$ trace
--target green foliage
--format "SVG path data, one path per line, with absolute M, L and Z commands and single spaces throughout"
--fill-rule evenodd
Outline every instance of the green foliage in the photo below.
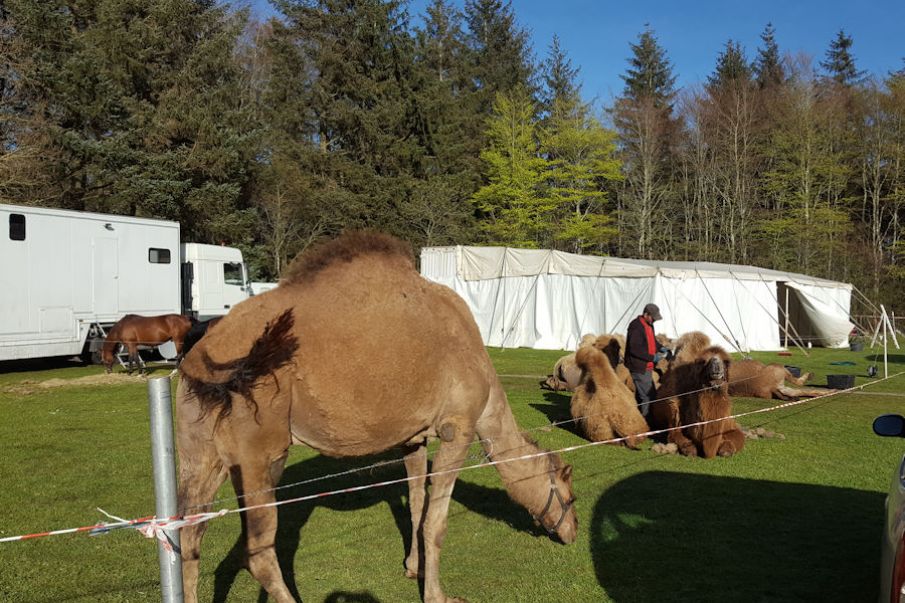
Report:
M 525 89 L 518 89 L 510 94 L 498 93 L 493 115 L 487 122 L 488 147 L 482 151 L 481 158 L 485 163 L 488 183 L 477 191 L 472 198 L 476 206 L 487 218 L 484 227 L 491 242 L 520 247 L 537 247 L 542 245 L 544 226 L 553 207 L 549 200 L 539 194 L 538 188 L 547 162 L 539 155 L 534 103 Z

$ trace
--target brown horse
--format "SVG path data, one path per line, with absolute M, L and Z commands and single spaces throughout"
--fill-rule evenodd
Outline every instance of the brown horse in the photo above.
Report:
M 512 499 L 524 506 L 547 531 L 567 543 L 575 540 L 577 527 L 571 484 L 571 467 L 525 438 L 519 430 L 469 309 L 451 289 L 426 281 L 416 272 L 408 246 L 384 234 L 355 232 L 316 247 L 297 259 L 279 288 L 240 303 L 184 356 L 177 396 L 177 443 L 179 455 L 179 513 L 188 514 L 208 509 L 218 488 L 229 474 L 243 507 L 243 533 L 248 569 L 276 602 L 295 601 L 281 575 L 274 547 L 278 511 L 271 504 L 291 444 L 304 444 L 333 457 L 369 455 L 397 447 L 403 450 L 409 485 L 412 543 L 405 565 L 408 578 L 423 577 L 423 597 L 427 602 L 452 602 L 440 588 L 439 555 L 447 528 L 447 512 L 455 480 L 476 434 L 497 468 Z M 181 530 L 185 601 L 195 603 L 201 539 L 205 528 L 203 524 Z M 427 440 L 440 439 L 427 492 Z
M 151 317 L 145 317 L 132 314 L 128 314 L 112 326 L 106 336 L 102 351 L 102 362 L 106 368 L 107 374 L 111 372 L 115 357 L 115 352 L 121 344 L 129 349 L 129 362 L 128 373 L 132 373 L 134 364 L 138 364 L 140 372 L 144 370 L 138 352 L 138 345 L 158 345 L 172 340 L 176 347 L 177 355 L 181 355 L 184 338 L 193 324 L 193 320 L 188 317 L 177 314 L 169 314 Z

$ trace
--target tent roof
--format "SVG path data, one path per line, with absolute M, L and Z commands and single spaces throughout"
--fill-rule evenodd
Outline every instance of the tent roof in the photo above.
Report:
M 498 278 L 504 276 L 532 276 L 540 274 L 555 274 L 597 277 L 650 277 L 659 274 L 671 278 L 736 278 L 740 280 L 754 280 L 779 281 L 851 290 L 851 284 L 794 273 L 743 265 L 708 262 L 688 262 L 630 259 L 605 256 L 589 256 L 551 250 L 518 249 L 505 247 L 454 246 L 450 247 L 424 247 L 421 253 L 456 253 L 456 275 L 466 281 Z

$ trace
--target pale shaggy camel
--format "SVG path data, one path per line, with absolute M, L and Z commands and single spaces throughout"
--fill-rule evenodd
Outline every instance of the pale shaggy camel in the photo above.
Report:
M 207 511 L 219 486 L 229 474 L 243 507 L 243 530 L 249 571 L 275 602 L 295 601 L 282 577 L 274 548 L 277 520 L 274 492 L 291 444 L 307 445 L 326 455 L 340 457 L 367 455 L 398 447 L 405 450 L 412 529 L 411 548 L 405 563 L 408 577 L 423 577 L 423 599 L 430 603 L 458 601 L 445 595 L 440 585 L 439 556 L 447 528 L 448 507 L 456 477 L 477 434 L 487 454 L 495 461 L 515 460 L 496 465 L 511 498 L 528 509 L 538 523 L 565 543 L 575 541 L 577 529 L 570 469 L 556 454 L 544 452 L 521 434 L 468 307 L 452 290 L 425 280 L 416 272 L 409 248 L 394 238 L 374 233 L 348 233 L 297 258 L 279 288 L 240 303 L 185 356 L 177 397 L 177 441 L 179 456 L 179 513 L 183 514 Z M 206 523 L 181 529 L 185 601 L 196 603 L 201 539 Z M 440 439 L 427 492 L 427 441 L 436 437 Z M 337 358 L 348 369 L 337 379 Z
M 752 359 L 738 361 L 733 362 L 729 374 L 729 395 L 736 396 L 755 397 L 767 399 L 777 399 L 787 401 L 807 397 L 821 396 L 836 391 L 831 389 L 806 388 L 802 387 L 812 375 L 806 372 L 799 378 L 794 377 L 783 365 L 775 363 L 767 365 L 763 363 Z M 785 386 L 785 380 L 793 383 L 796 387 Z
M 649 430 L 647 424 L 638 408 L 634 396 L 613 370 L 613 363 L 618 361 L 619 349 L 618 339 L 604 335 L 597 338 L 594 344 L 582 346 L 576 353 L 576 362 L 582 370 L 582 378 L 571 400 L 570 411 L 580 430 L 592 441 L 603 441 L 626 436 L 625 445 L 635 449 L 644 438 L 636 436 Z
M 677 444 L 680 454 L 712 458 L 717 455 L 730 456 L 742 450 L 745 442 L 744 434 L 734 420 L 725 418 L 732 415 L 731 401 L 728 392 L 728 376 L 731 364 L 729 355 L 719 346 L 700 347 L 710 341 L 704 334 L 696 332 L 680 338 L 681 345 L 657 392 L 659 401 L 652 405 L 648 418 L 652 429 L 670 429 L 666 441 Z M 703 425 L 694 425 L 700 422 L 708 422 Z
M 582 371 L 576 362 L 576 353 L 573 352 L 558 359 L 554 366 L 553 372 L 540 382 L 541 388 L 556 391 L 575 391 L 581 379 Z M 634 383 L 628 370 L 622 362 L 625 342 L 625 337 L 618 334 L 611 334 L 607 335 L 619 343 L 619 355 L 616 363 L 613 367 L 621 381 L 634 393 Z M 583 346 L 593 344 L 598 336 L 591 334 L 585 334 L 579 344 L 579 350 Z M 657 377 L 655 373 L 655 386 Z

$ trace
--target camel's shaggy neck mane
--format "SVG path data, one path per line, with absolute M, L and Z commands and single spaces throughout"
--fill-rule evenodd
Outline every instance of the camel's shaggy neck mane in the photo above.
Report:
M 326 268 L 335 263 L 347 263 L 360 256 L 375 254 L 404 258 L 414 269 L 414 263 L 411 248 L 404 242 L 389 235 L 373 231 L 347 231 L 337 238 L 317 245 L 299 255 L 288 268 L 283 282 L 293 284 L 311 280 Z

